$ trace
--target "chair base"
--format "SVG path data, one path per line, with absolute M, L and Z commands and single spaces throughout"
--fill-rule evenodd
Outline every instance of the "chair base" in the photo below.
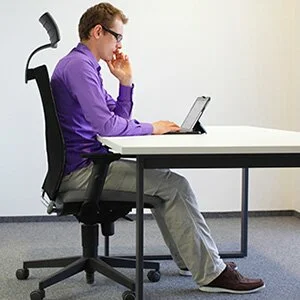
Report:
M 18 279 L 27 279 L 29 275 L 28 269 L 33 268 L 42 268 L 63 267 L 53 274 L 39 282 L 39 290 L 33 292 L 36 293 L 39 291 L 39 299 L 44 299 L 44 289 L 52 285 L 83 271 L 85 271 L 87 283 L 92 284 L 94 281 L 94 273 L 98 272 L 133 291 L 135 291 L 135 281 L 129 278 L 114 268 L 136 268 L 136 263 L 135 259 L 130 259 L 118 257 L 98 256 L 98 224 L 90 225 L 82 224 L 82 235 L 83 255 L 70 257 L 50 259 L 29 261 L 23 262 L 23 269 L 18 269 L 16 275 Z M 144 261 L 144 269 L 153 269 L 158 272 L 160 267 L 159 263 L 156 262 Z
M 62 259 L 51 259 L 47 260 L 31 261 L 24 262 L 23 265 L 24 270 L 27 270 L 31 268 L 39 268 L 60 267 L 64 267 L 55 273 L 44 279 L 39 282 L 39 289 L 43 289 L 63 280 L 81 272 L 84 271 L 86 272 L 87 283 L 92 284 L 94 281 L 94 272 L 98 272 L 111 279 L 134 291 L 135 287 L 134 281 L 125 276 L 107 263 L 101 257 L 97 258 L 71 257 L 67 257 Z M 111 263 L 116 267 L 119 263 L 113 262 Z M 65 260 L 66 265 L 62 265 Z M 68 262 L 73 261 L 70 263 Z

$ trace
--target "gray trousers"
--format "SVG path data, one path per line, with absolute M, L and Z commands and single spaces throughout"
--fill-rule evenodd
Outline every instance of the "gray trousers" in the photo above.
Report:
M 161 231 L 165 242 L 168 247 L 175 262 L 179 268 L 187 268 L 191 271 L 193 278 L 197 284 L 201 286 L 207 284 L 217 277 L 225 268 L 225 264 L 219 256 L 217 247 L 210 234 L 209 228 L 199 210 L 196 198 L 187 180 L 183 177 L 167 169 L 146 169 L 144 172 L 144 193 L 148 195 L 160 197 L 163 201 L 162 205 L 152 210 L 154 216 Z M 104 189 L 127 191 L 136 191 L 136 162 L 128 160 L 121 160 L 111 163 L 104 187 Z M 67 175 L 63 179 L 60 192 L 79 189 L 86 189 L 92 169 L 92 163 L 91 165 Z

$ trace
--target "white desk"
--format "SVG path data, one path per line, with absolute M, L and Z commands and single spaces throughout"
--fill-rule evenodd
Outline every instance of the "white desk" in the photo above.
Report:
M 210 126 L 206 127 L 208 134 L 198 135 L 160 135 L 124 137 L 99 137 L 100 141 L 109 147 L 115 152 L 125 155 L 142 155 L 165 154 L 195 154 L 204 153 L 208 154 L 219 153 L 282 153 L 296 152 L 300 153 L 300 132 L 287 131 L 281 130 L 253 127 L 247 126 Z
M 248 186 L 248 168 L 291 167 L 300 167 L 300 132 L 295 132 L 244 126 L 206 126 L 207 134 L 201 135 L 174 135 L 119 137 L 99 137 L 99 141 L 110 148 L 114 152 L 119 153 L 125 157 L 135 157 L 137 161 L 137 203 L 136 240 L 136 257 L 137 261 L 136 272 L 136 295 L 138 300 L 143 299 L 143 201 L 143 183 L 144 169 L 149 168 L 237 168 L 243 169 L 242 208 L 241 253 L 233 253 L 240 257 L 247 255 Z

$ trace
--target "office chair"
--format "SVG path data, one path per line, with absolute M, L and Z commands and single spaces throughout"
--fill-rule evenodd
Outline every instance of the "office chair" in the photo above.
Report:
M 52 95 L 47 67 L 43 65 L 29 69 L 29 63 L 33 55 L 39 51 L 50 47 L 55 48 L 60 39 L 58 27 L 49 13 L 44 13 L 39 20 L 48 32 L 50 39 L 50 43 L 40 47 L 32 52 L 27 61 L 25 75 L 25 82 L 35 79 L 37 83 L 42 101 L 45 123 L 45 130 L 48 170 L 42 186 L 43 194 L 47 194 L 50 201 L 47 209 L 48 213 L 55 213 L 59 216 L 68 215 L 73 215 L 81 224 L 82 256 L 30 261 L 24 261 L 23 268 L 16 270 L 16 276 L 20 281 L 29 278 L 29 268 L 62 267 L 59 271 L 40 281 L 38 289 L 30 293 L 31 300 L 40 300 L 45 298 L 45 288 L 85 270 L 87 283 L 92 284 L 94 280 L 94 273 L 98 272 L 129 289 L 122 294 L 123 300 L 135 300 L 135 282 L 114 268 L 136 268 L 136 263 L 134 259 L 127 259 L 120 257 L 98 256 L 99 223 L 101 227 L 103 235 L 107 237 L 114 234 L 114 222 L 118 219 L 126 216 L 135 206 L 136 193 L 108 190 L 103 190 L 105 180 L 109 165 L 113 161 L 120 159 L 120 155 L 112 153 L 103 154 L 91 153 L 82 156 L 92 160 L 93 164 L 92 174 L 86 191 L 76 190 L 63 193 L 59 193 L 59 189 L 63 176 L 65 161 L 65 145 L 56 110 L 55 102 Z M 152 269 L 147 275 L 150 281 L 155 282 L 160 280 L 159 262 L 144 261 L 144 269 Z M 160 204 L 161 198 L 144 195 L 145 208 L 152 208 Z

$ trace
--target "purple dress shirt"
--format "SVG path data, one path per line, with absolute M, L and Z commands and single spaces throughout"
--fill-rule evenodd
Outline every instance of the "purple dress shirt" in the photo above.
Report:
M 154 127 L 149 123 L 141 123 L 131 118 L 133 87 L 129 87 L 120 85 L 119 91 L 119 95 L 116 101 L 110 96 L 104 88 L 100 72 L 101 68 L 94 56 L 85 45 L 79 43 L 72 51 L 58 62 L 51 79 L 51 86 L 57 109 L 58 116 L 66 146 L 66 156 L 65 175 L 90 164 L 90 160 L 80 157 L 82 153 L 98 152 L 103 153 L 107 152 L 106 148 L 96 139 L 97 135 L 104 136 L 120 136 L 147 135 L 152 133 Z

